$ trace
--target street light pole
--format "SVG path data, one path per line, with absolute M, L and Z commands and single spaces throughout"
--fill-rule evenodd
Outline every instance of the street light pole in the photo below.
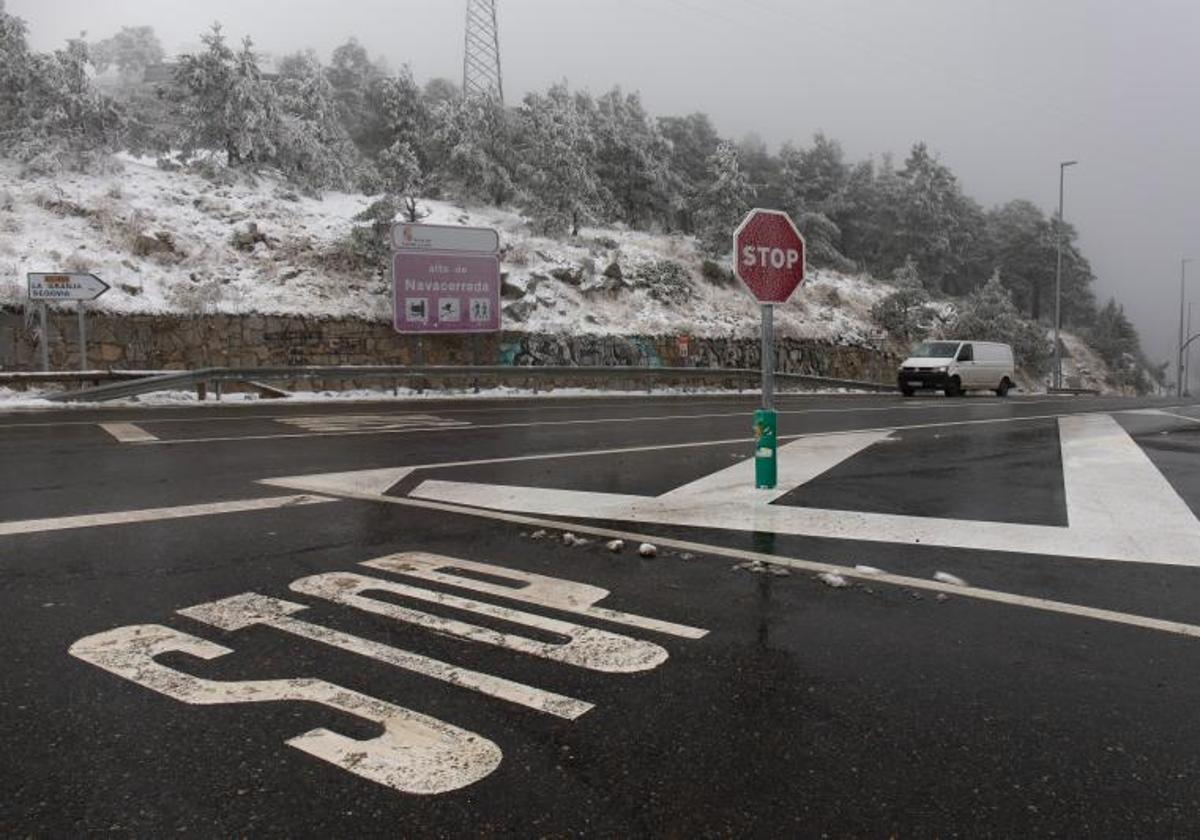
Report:
M 1187 346 L 1184 357 L 1184 373 L 1183 377 L 1184 385 L 1184 396 L 1190 396 L 1190 362 L 1192 347 L 1190 343 Z M 1186 338 L 1190 339 L 1192 335 L 1192 313 L 1194 302 L 1189 301 L 1187 307 L 1187 317 Z
M 1184 346 L 1185 340 L 1184 329 L 1186 286 L 1186 267 L 1192 258 L 1182 258 L 1181 264 L 1179 330 L 1179 337 L 1177 363 L 1177 383 L 1176 396 L 1183 396 L 1183 367 Z
M 1073 160 L 1060 163 L 1060 180 L 1057 243 L 1057 260 L 1055 294 L 1055 312 L 1054 349 L 1055 369 L 1054 384 L 1056 389 L 1062 389 L 1062 363 L 1060 334 L 1062 321 L 1061 314 L 1061 287 L 1063 258 L 1064 198 L 1065 169 L 1078 163 Z

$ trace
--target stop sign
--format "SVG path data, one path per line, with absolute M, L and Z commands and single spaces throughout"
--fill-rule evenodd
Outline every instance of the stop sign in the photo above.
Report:
M 751 211 L 736 230 L 734 237 L 734 259 L 735 273 L 760 303 L 785 303 L 805 279 L 805 241 L 789 216 L 781 211 L 757 209 Z

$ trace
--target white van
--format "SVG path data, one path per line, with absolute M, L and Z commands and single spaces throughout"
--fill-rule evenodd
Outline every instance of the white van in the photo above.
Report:
M 922 343 L 915 348 L 912 356 L 905 361 L 898 371 L 898 386 L 903 396 L 910 397 L 919 389 L 943 390 L 948 396 L 958 396 L 970 390 L 990 390 L 1002 397 L 1007 395 L 1015 378 L 1014 359 L 1011 347 L 1005 344 L 979 341 L 937 340 Z

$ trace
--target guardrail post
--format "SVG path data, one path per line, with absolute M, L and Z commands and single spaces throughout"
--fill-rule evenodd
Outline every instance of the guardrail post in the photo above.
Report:
M 197 397 L 198 401 L 202 402 L 206 401 L 207 395 L 207 382 L 202 380 L 197 382 L 196 385 Z
M 214 383 L 214 389 L 215 397 L 217 402 L 221 402 L 222 398 L 222 380 L 218 379 Z

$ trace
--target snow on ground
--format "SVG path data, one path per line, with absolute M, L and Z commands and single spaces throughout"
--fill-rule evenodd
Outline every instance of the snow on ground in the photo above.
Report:
M 61 392 L 62 388 L 37 388 L 18 390 L 0 386 L 0 411 L 29 408 L 73 409 L 77 408 L 191 405 L 208 407 L 258 404 L 281 405 L 322 403 L 401 402 L 454 399 L 491 400 L 538 398 L 572 398 L 617 399 L 716 395 L 721 396 L 740 395 L 748 398 L 760 393 L 754 389 L 738 391 L 716 388 L 656 387 L 650 395 L 644 391 L 606 391 L 601 389 L 569 388 L 534 391 L 530 389 L 509 387 L 484 388 L 478 393 L 469 388 L 432 389 L 419 391 L 407 388 L 393 389 L 353 389 L 341 391 L 295 391 L 287 398 L 272 400 L 264 399 L 255 392 L 225 392 L 220 403 L 212 396 L 204 402 L 199 401 L 194 391 L 178 390 L 161 391 L 123 400 L 115 400 L 103 403 L 53 403 L 47 397 Z M 817 389 L 803 391 L 807 395 L 829 395 L 868 394 L 848 389 Z
M 108 172 L 25 178 L 13 161 L 0 161 L 0 304 L 22 304 L 26 271 L 92 271 L 114 287 L 94 305 L 116 313 L 250 313 L 391 319 L 391 285 L 382 271 L 348 271 L 328 259 L 355 226 L 354 217 L 370 205 L 371 197 L 331 192 L 320 198 L 302 196 L 269 176 L 238 175 L 233 183 L 218 183 L 192 171 L 165 171 L 150 160 L 119 154 Z M 758 307 L 722 265 L 717 276 L 704 278 L 701 258 L 693 238 L 593 227 L 566 241 L 538 236 L 522 216 L 510 210 L 422 200 L 424 222 L 495 227 L 500 231 L 507 286 L 505 327 L 558 334 L 684 334 L 700 337 L 755 336 L 759 317 Z M 778 335 L 858 344 L 879 340 L 869 309 L 891 289 L 884 284 L 827 271 L 812 271 L 809 286 L 775 314 Z M 265 241 L 255 243 L 250 224 Z M 234 247 L 235 234 L 243 236 L 242 247 Z

